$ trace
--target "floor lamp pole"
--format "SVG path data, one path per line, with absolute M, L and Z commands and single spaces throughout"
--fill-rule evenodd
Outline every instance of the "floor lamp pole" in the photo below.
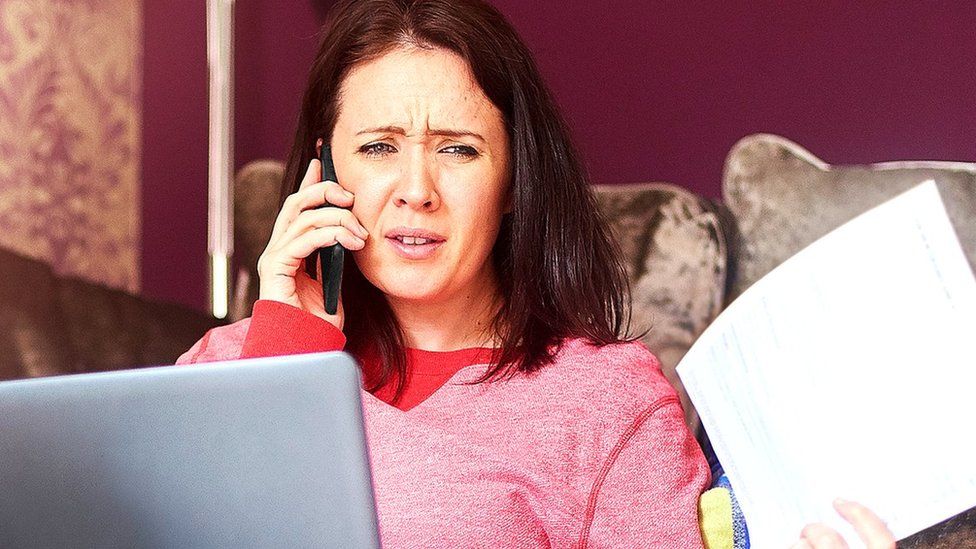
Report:
M 225 318 L 228 313 L 230 289 L 230 263 L 233 251 L 233 67 L 234 0 L 207 0 L 207 47 L 209 96 L 208 239 L 208 249 L 210 260 L 210 296 L 212 314 L 218 318 Z

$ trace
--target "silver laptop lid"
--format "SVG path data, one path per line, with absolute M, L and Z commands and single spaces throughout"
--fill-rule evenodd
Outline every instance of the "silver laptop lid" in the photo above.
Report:
M 182 547 L 379 547 L 378 532 L 360 402 L 360 373 L 354 361 L 345 353 L 326 353 L 186 366 L 163 367 L 0 383 L 0 547 Z

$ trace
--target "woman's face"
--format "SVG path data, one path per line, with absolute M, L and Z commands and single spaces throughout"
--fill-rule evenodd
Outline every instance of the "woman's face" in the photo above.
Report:
M 339 183 L 356 196 L 352 211 L 370 234 L 363 249 L 352 253 L 364 277 L 391 298 L 413 302 L 434 303 L 451 299 L 476 300 L 494 289 L 490 253 L 498 233 L 502 216 L 508 208 L 510 161 L 509 142 L 502 114 L 483 93 L 465 60 L 448 50 L 397 49 L 377 59 L 355 66 L 341 84 L 339 110 L 331 143 Z M 427 245 L 411 239 L 410 234 L 434 238 Z

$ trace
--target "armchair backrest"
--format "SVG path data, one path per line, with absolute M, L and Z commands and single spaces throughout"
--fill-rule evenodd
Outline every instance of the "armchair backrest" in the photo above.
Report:
M 891 162 L 860 166 L 833 166 L 819 159 L 795 143 L 774 135 L 758 134 L 741 139 L 727 156 L 723 181 L 723 199 L 736 220 L 737 233 L 732 242 L 736 265 L 729 299 L 732 299 L 784 260 L 846 221 L 926 180 L 935 180 L 961 243 L 972 266 L 976 266 L 976 164 L 957 162 Z

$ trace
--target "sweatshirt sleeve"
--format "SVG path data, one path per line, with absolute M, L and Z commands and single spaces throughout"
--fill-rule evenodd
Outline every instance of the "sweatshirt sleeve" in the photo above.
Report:
M 346 340 L 344 334 L 329 322 L 293 306 L 272 300 L 258 300 L 254 305 L 251 317 L 230 325 L 216 328 L 209 331 L 177 360 L 175 364 L 190 364 L 272 356 L 343 350 Z
M 330 322 L 296 307 L 276 301 L 268 300 L 258 300 L 254 305 L 251 323 L 244 340 L 240 358 L 251 358 L 343 350 L 346 340 L 344 334 Z
M 676 396 L 668 396 L 658 400 L 641 411 L 618 441 L 605 462 L 590 492 L 581 537 L 580 547 L 649 547 L 683 549 L 703 547 L 697 512 L 699 498 L 710 481 L 708 467 L 699 447 L 685 425 L 680 404 Z

